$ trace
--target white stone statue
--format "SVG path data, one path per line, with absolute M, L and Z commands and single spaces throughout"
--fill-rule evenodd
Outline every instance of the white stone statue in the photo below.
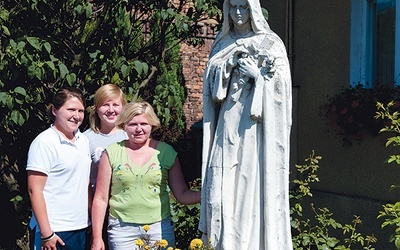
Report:
M 290 69 L 285 47 L 282 41 L 270 28 L 262 13 L 259 0 L 225 0 L 223 7 L 223 25 L 212 46 L 209 61 L 205 70 L 203 90 L 204 111 L 203 124 L 204 131 L 203 144 L 202 175 L 203 185 L 202 189 L 201 212 L 199 228 L 203 233 L 203 241 L 211 239 L 212 244 L 218 249 L 229 250 L 281 250 L 292 249 L 289 203 L 289 141 L 292 118 L 291 80 Z

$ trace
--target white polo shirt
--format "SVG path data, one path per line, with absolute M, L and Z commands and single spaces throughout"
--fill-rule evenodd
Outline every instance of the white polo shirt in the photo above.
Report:
M 90 155 L 88 138 L 82 134 L 79 130 L 75 133 L 75 142 L 71 142 L 63 138 L 63 136 L 51 126 L 38 135 L 31 144 L 29 150 L 26 170 L 38 171 L 48 176 L 43 192 L 50 224 L 52 230 L 58 232 L 76 230 L 85 228 L 90 225 L 88 210 L 88 190 L 91 159 Z M 38 224 L 32 212 L 32 218 L 30 224 L 32 229 Z M 39 231 L 38 226 L 35 230 Z

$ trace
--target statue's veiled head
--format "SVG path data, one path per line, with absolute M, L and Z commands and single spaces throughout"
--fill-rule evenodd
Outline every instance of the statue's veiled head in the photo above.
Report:
M 250 21 L 253 32 L 257 34 L 264 33 L 269 30 L 269 26 L 263 15 L 259 0 L 225 0 L 223 6 L 223 22 L 221 32 L 224 34 L 229 32 L 236 25 L 243 25 Z

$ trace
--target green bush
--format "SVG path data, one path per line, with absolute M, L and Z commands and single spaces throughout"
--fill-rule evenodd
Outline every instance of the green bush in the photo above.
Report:
M 303 198 L 308 197 L 312 200 L 313 195 L 310 184 L 319 182 L 320 181 L 316 173 L 319 168 L 319 163 L 322 157 L 317 155 L 313 151 L 309 158 L 305 159 L 306 163 L 303 165 L 296 165 L 296 169 L 300 178 L 293 180 L 294 187 L 290 192 L 292 236 L 293 246 L 294 250 L 313 249 L 321 249 L 325 250 L 332 249 L 345 250 L 354 248 L 359 245 L 364 249 L 374 249 L 371 245 L 377 241 L 375 235 L 365 236 L 357 231 L 357 227 L 362 222 L 359 216 L 355 215 L 353 221 L 347 224 L 343 224 L 339 222 L 333 217 L 333 213 L 327 208 L 318 208 L 311 202 L 307 206 L 314 218 L 308 218 L 304 216 L 305 213 L 303 204 L 304 202 Z M 343 235 L 339 239 L 337 235 Z
M 292 181 L 293 187 L 290 192 L 290 206 L 292 233 L 293 248 L 296 250 L 313 249 L 320 249 L 324 250 L 333 249 L 342 250 L 353 249 L 360 247 L 366 250 L 370 250 L 374 249 L 372 245 L 377 241 L 375 235 L 365 236 L 358 232 L 357 228 L 362 222 L 359 216 L 355 215 L 352 222 L 345 224 L 338 222 L 328 208 L 316 208 L 312 201 L 313 196 L 311 186 L 312 183 L 316 183 L 320 181 L 317 174 L 319 167 L 319 163 L 322 157 L 317 155 L 313 151 L 309 158 L 305 159 L 305 165 L 296 165 L 297 176 L 300 176 Z M 177 247 L 181 249 L 187 249 L 192 239 L 197 238 L 201 238 L 201 234 L 197 228 L 199 220 L 200 208 L 199 204 L 189 206 L 181 205 L 172 198 L 171 207 L 173 220 L 175 223 Z M 199 189 L 201 181 L 197 180 L 192 183 L 192 188 Z M 313 217 L 308 219 L 304 214 L 304 209 L 309 209 Z M 311 199 L 311 203 L 304 205 L 306 197 Z M 340 238 L 336 235 L 343 235 Z
M 221 16 L 217 0 L 194 0 L 189 7 L 186 0 L 171 1 L 167 0 L 149 1 L 96 1 L 74 0 L 69 1 L 33 0 L 24 0 L 20 1 L 6 0 L 0 2 L 0 135 L 0 189 L 1 195 L 0 208 L 4 215 L 3 224 L 11 225 L 3 235 L 5 240 L 0 242 L 0 249 L 10 249 L 27 241 L 27 222 L 30 212 L 29 198 L 27 193 L 25 164 L 29 145 L 36 135 L 49 126 L 49 121 L 46 114 L 46 105 L 50 102 L 54 92 L 64 86 L 73 86 L 81 88 L 90 105 L 95 91 L 104 83 L 113 83 L 121 87 L 129 100 L 144 99 L 152 103 L 163 125 L 158 136 L 168 142 L 175 142 L 185 131 L 182 103 L 186 100 L 177 52 L 181 44 L 199 46 L 203 44 L 205 38 L 198 36 L 200 28 L 197 24 L 210 17 L 215 17 L 218 22 Z M 81 127 L 83 131 L 87 126 L 87 119 Z
M 400 117 L 399 119 L 400 112 L 397 111 L 399 106 L 397 102 L 392 101 L 385 105 L 379 101 L 377 104 L 377 111 L 375 117 L 377 119 L 383 120 L 386 126 L 379 131 L 382 133 L 389 133 L 393 136 L 387 137 L 386 147 L 390 146 L 394 146 L 396 147 L 400 145 Z M 385 219 L 381 226 L 382 228 L 387 227 L 394 227 L 394 233 L 390 237 L 390 242 L 394 243 L 396 248 L 400 250 L 400 200 L 394 203 L 390 203 L 383 205 L 383 209 L 379 213 L 378 218 Z M 400 164 L 400 154 L 389 155 L 388 163 L 393 163 Z M 397 188 L 399 185 L 392 185 L 391 189 Z
M 188 205 L 183 205 L 177 202 L 175 198 L 171 196 L 171 208 L 172 220 L 175 224 L 176 243 L 176 247 L 182 249 L 187 249 L 190 244 L 191 240 L 195 238 L 201 238 L 201 233 L 198 229 L 198 226 L 200 214 L 200 204 Z M 191 189 L 196 190 L 200 190 L 201 183 L 200 179 L 197 179 L 190 183 Z

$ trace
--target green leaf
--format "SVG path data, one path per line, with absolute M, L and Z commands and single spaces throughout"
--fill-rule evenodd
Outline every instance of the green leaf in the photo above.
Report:
M 7 21 L 9 18 L 9 11 L 4 8 L 0 8 L 0 19 L 4 21 Z
M 85 8 L 85 10 L 86 18 L 90 18 L 92 14 L 93 10 L 93 5 L 90 3 L 89 2 Z
M 5 35 L 10 36 L 10 32 L 8 28 L 6 26 L 2 25 L 1 26 L 2 29 L 1 29 Z
M 400 237 L 396 236 L 395 241 L 395 245 L 397 249 L 400 249 Z
M 44 72 L 43 68 L 41 67 L 36 67 L 35 74 L 35 75 L 39 80 L 43 80 L 42 79 Z
M 121 66 L 121 69 L 122 77 L 126 78 L 129 74 L 130 72 L 130 68 L 126 65 L 125 64 Z
M 23 197 L 19 195 L 15 196 L 15 197 L 10 199 L 10 201 L 13 201 L 11 202 L 16 201 L 18 202 L 23 201 Z
M 143 62 L 142 64 L 143 74 L 147 75 L 149 70 L 149 67 L 147 63 Z
M 70 75 L 69 73 L 66 77 L 66 79 L 69 85 L 72 86 L 76 81 L 76 75 L 75 73 L 71 73 Z
M 49 57 L 52 62 L 56 62 L 59 60 L 57 58 L 50 54 Z
M 63 80 L 68 73 L 69 73 L 68 69 L 65 65 L 61 63 L 60 65 L 59 63 L 59 68 L 61 77 Z
M 78 15 L 81 15 L 83 13 L 84 9 L 82 5 L 79 5 L 75 7 L 75 10 Z
M 35 76 L 36 71 L 36 67 L 34 65 L 30 65 L 28 68 L 27 75 L 28 73 L 29 78 L 33 79 Z
M 134 61 L 135 69 L 139 75 L 142 73 L 143 73 L 143 66 L 142 62 L 141 62 L 137 60 Z
M 49 68 L 53 70 L 54 72 L 55 68 L 55 64 L 51 61 L 47 61 L 45 62 L 49 67 Z
M 8 101 L 6 100 L 10 98 L 8 93 L 6 92 L 0 92 L 0 103 L 2 103 L 2 105 L 6 105 L 7 102 Z
M 45 42 L 44 45 L 44 47 L 49 54 L 51 53 L 51 46 L 49 42 Z
M 26 96 L 26 92 L 25 88 L 24 88 L 20 86 L 19 86 L 15 88 L 14 91 L 14 92 L 24 96 Z
M 94 51 L 96 52 L 90 53 L 89 54 L 89 55 L 91 59 L 95 59 L 100 52 L 99 50 Z
M 25 123 L 25 119 L 24 118 L 20 112 L 19 110 L 13 110 L 11 113 L 11 120 L 17 125 L 21 126 Z
M 170 109 L 169 108 L 165 108 L 164 110 L 164 114 L 166 119 L 166 123 L 168 124 L 170 119 Z
M 19 50 L 22 54 L 24 52 L 26 44 L 26 42 L 22 41 L 20 41 L 17 45 L 18 52 Z
M 14 108 L 14 101 L 11 95 L 7 95 L 5 100 L 4 100 L 7 107 L 7 108 L 11 109 L 10 110 Z
M 161 13 L 161 17 L 164 21 L 165 20 L 168 18 L 168 13 L 164 10 L 162 11 L 161 11 L 160 15 Z
M 268 22 L 269 14 L 269 13 L 267 9 L 263 8 L 262 9 L 262 13 L 266 21 L 267 20 Z
M 176 14 L 174 10 L 172 8 L 168 8 L 167 11 L 168 14 L 172 16 L 174 16 Z
M 121 79 L 118 73 L 117 72 L 113 75 L 112 80 L 112 82 L 117 83 L 115 82 L 120 82 L 121 80 Z
M 29 44 L 33 47 L 38 50 L 40 50 L 40 43 L 37 37 L 27 37 L 27 40 Z

